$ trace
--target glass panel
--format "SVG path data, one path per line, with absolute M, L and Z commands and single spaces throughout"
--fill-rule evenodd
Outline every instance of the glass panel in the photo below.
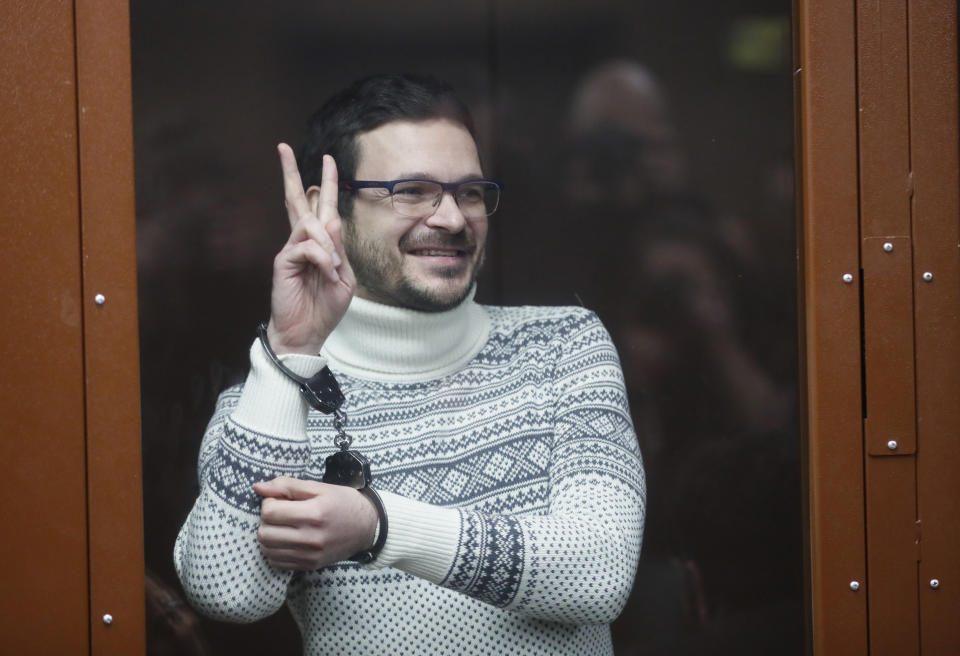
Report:
M 803 642 L 800 448 L 796 404 L 797 362 L 790 3 L 786 1 L 652 3 L 569 0 L 545 7 L 535 2 L 353 2 L 348 9 L 315 2 L 268 3 L 211 1 L 184 5 L 133 0 L 132 23 L 141 320 L 146 557 L 152 584 L 148 640 L 154 654 L 175 643 L 174 653 L 300 653 L 298 631 L 287 612 L 252 626 L 227 625 L 202 618 L 181 605 L 171 557 L 174 539 L 197 493 L 198 445 L 219 390 L 243 379 L 255 325 L 268 315 L 271 262 L 288 230 L 274 146 L 280 140 L 298 144 L 306 118 L 328 95 L 356 77 L 374 72 L 408 70 L 434 73 L 453 82 L 476 115 L 487 176 L 506 183 L 500 207 L 491 219 L 489 258 L 477 292 L 482 303 L 583 305 L 597 311 L 618 345 L 648 476 L 649 502 L 644 549 L 630 602 L 613 628 L 617 654 L 800 654 Z

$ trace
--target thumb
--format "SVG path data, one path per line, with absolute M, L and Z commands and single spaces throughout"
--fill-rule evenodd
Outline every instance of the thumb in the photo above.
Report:
M 266 498 L 272 498 L 292 500 L 302 500 L 311 498 L 318 495 L 321 490 L 321 484 L 314 481 L 303 480 L 289 477 L 278 477 L 269 481 L 254 483 L 253 487 L 256 493 Z

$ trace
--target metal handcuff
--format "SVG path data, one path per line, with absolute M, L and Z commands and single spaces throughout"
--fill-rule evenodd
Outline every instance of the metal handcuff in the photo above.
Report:
M 266 322 L 261 322 L 256 330 L 262 346 L 271 360 L 285 376 L 297 383 L 301 395 L 311 407 L 324 413 L 333 415 L 333 423 L 336 434 L 333 441 L 339 450 L 326 458 L 322 482 L 356 489 L 373 503 L 378 515 L 379 527 L 376 541 L 370 548 L 353 555 L 349 560 L 367 564 L 374 560 L 386 542 L 388 524 L 385 510 L 379 494 L 370 485 L 372 478 L 369 460 L 357 451 L 349 449 L 353 440 L 346 432 L 347 416 L 342 407 L 345 398 L 339 385 L 330 369 L 326 366 L 310 378 L 301 377 L 282 364 L 269 343 Z

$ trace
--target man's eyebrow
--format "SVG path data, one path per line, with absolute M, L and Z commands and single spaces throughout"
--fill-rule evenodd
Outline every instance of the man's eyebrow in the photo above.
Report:
M 434 181 L 441 181 L 434 176 L 422 171 L 416 172 L 405 172 L 398 175 L 397 179 L 427 180 Z M 445 181 L 440 182 L 452 182 L 457 183 L 467 181 L 484 179 L 482 173 L 470 173 L 453 180 Z

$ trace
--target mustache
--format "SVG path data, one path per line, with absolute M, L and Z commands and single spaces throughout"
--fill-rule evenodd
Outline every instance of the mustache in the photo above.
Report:
M 476 239 L 464 231 L 455 234 L 439 231 L 432 231 L 404 236 L 399 243 L 402 250 L 415 250 L 439 248 L 447 248 L 473 252 L 476 247 Z

